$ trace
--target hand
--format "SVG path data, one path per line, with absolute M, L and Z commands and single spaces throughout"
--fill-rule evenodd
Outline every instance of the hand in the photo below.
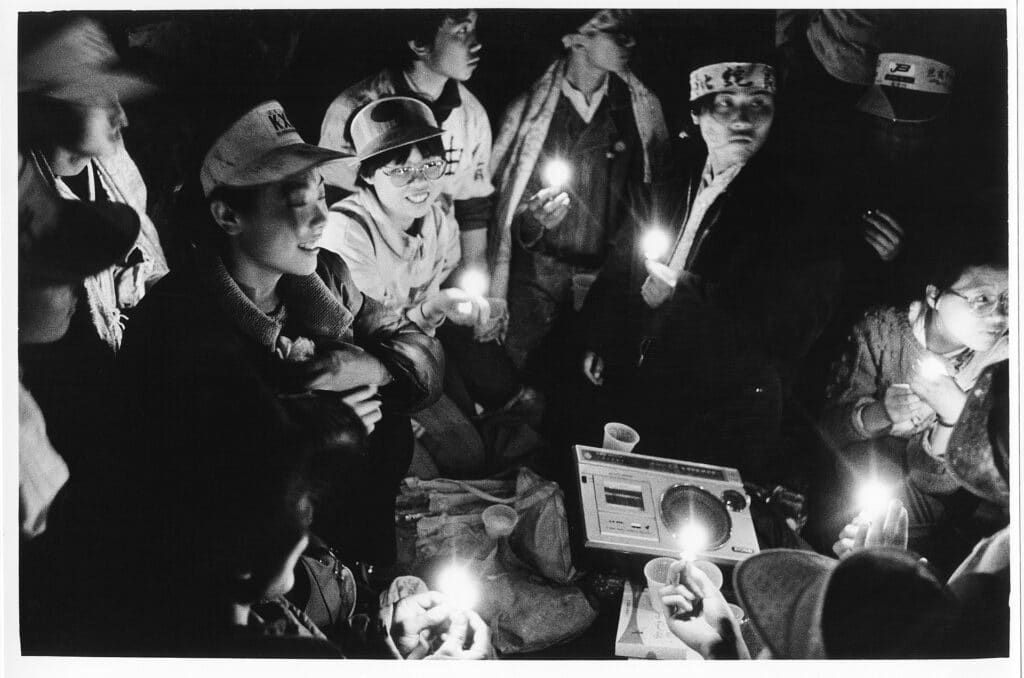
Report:
M 649 275 L 642 287 L 641 294 L 646 304 L 652 308 L 657 308 L 673 296 L 678 277 L 676 273 L 665 264 L 647 259 L 644 264 Z
M 657 592 L 663 603 L 669 630 L 688 646 L 707 658 L 713 656 L 750 656 L 744 644 L 739 626 L 721 593 L 708 578 L 704 572 L 682 559 L 673 563 L 669 569 L 669 581 L 678 578 L 678 583 L 666 585 Z
M 368 385 L 382 385 L 390 381 L 390 375 L 383 363 L 360 347 L 352 344 L 342 344 L 319 352 L 315 357 L 308 361 L 292 364 L 302 386 L 308 390 L 346 391 Z
M 401 599 L 395 605 L 391 635 L 400 654 L 407 659 L 444 658 L 481 659 L 489 654 L 489 629 L 475 612 L 456 610 L 441 593 L 429 591 Z M 431 648 L 439 643 L 439 647 L 431 655 Z M 467 649 L 466 642 L 472 643 Z
M 930 374 L 920 368 L 920 364 L 912 377 L 909 387 L 920 399 L 936 412 L 941 419 L 948 423 L 954 423 L 959 419 L 967 400 L 967 396 L 952 377 L 945 374 Z
M 546 230 L 554 228 L 561 224 L 567 216 L 570 205 L 570 199 L 568 195 L 557 187 L 548 187 L 539 191 L 530 198 L 527 204 L 527 210 L 530 216 Z
M 604 369 L 604 362 L 602 358 L 594 352 L 589 350 L 584 353 L 582 365 L 582 370 L 585 377 L 593 384 L 598 386 L 603 385 L 604 381 L 603 375 Z
M 377 385 L 370 385 L 359 389 L 343 397 L 342 400 L 360 417 L 368 434 L 372 433 L 376 423 L 382 418 L 381 401 L 377 396 Z
M 880 259 L 885 262 L 891 262 L 896 258 L 902 249 L 904 230 L 895 219 L 883 211 L 876 209 L 870 209 L 861 218 L 865 223 L 862 232 L 864 240 L 876 251 Z
M 883 513 L 872 517 L 861 515 L 856 518 L 841 531 L 838 539 L 833 546 L 833 550 L 840 559 L 844 559 L 856 551 L 873 547 L 893 547 L 906 549 L 908 544 L 908 512 L 900 500 L 892 499 Z
M 434 319 L 443 316 L 459 326 L 476 327 L 482 325 L 489 319 L 490 313 L 489 302 L 483 297 L 470 294 L 458 288 L 444 288 L 423 303 L 423 313 L 429 319 Z
M 893 425 L 891 433 L 895 435 L 910 433 L 932 414 L 932 408 L 926 403 L 905 384 L 892 384 L 886 390 L 883 403 L 886 414 Z

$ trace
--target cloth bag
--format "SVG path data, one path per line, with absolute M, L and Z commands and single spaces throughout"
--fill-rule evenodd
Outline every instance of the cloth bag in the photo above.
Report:
M 572 563 L 569 530 L 563 492 L 556 483 L 546 480 L 526 467 L 520 469 L 517 480 L 515 508 L 519 516 L 519 523 L 510 538 L 510 544 L 516 555 L 546 579 L 561 584 L 568 584 L 576 578 L 576 571 Z

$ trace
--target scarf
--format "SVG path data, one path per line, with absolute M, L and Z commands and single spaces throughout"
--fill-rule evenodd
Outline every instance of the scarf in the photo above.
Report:
M 492 176 L 496 178 L 495 185 L 503 187 L 499 195 L 494 223 L 488 238 L 488 257 L 491 270 L 491 295 L 503 299 L 507 293 L 512 243 L 511 226 L 540 153 L 562 90 L 568 59 L 563 57 L 553 63 L 524 96 L 517 99 L 507 110 L 493 147 L 491 164 Z M 648 183 L 659 169 L 661 158 L 668 141 L 668 131 L 659 100 L 629 71 L 614 75 L 625 82 L 630 92 L 633 114 L 644 150 L 644 181 Z

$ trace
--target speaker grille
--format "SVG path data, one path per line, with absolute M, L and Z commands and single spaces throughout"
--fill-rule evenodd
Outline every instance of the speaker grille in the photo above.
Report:
M 707 529 L 709 542 L 706 550 L 716 549 L 726 543 L 729 539 L 732 527 L 731 517 L 723 502 L 709 492 L 693 485 L 674 485 L 665 492 L 660 503 L 661 518 L 674 537 L 679 527 L 688 521 L 696 521 Z

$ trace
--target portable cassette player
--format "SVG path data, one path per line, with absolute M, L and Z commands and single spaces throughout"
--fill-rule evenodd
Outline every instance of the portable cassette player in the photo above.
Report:
M 689 521 L 699 523 L 707 533 L 705 548 L 697 553 L 702 558 L 724 564 L 734 564 L 759 551 L 750 512 L 750 499 L 745 492 L 737 469 L 620 452 L 576 444 L 574 449 L 587 547 L 613 551 L 679 557 L 681 548 L 677 528 Z

